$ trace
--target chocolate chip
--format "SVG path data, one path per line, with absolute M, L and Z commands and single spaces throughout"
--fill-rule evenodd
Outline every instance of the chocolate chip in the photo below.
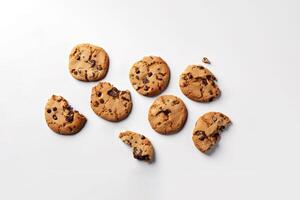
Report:
M 213 93 L 211 89 L 209 92 L 210 95 L 213 95 Z
M 125 101 L 131 101 L 125 97 L 122 96 L 121 99 Z
M 98 101 L 102 104 L 105 102 L 103 101 L 105 100 L 101 99 Z
M 97 94 L 98 97 L 101 97 L 102 93 L 103 92 L 98 91 Z
M 51 109 L 47 109 L 47 113 L 51 113 Z
M 73 74 L 78 75 L 78 72 L 76 71 L 73 72 L 75 73 Z
M 52 116 L 54 120 L 57 120 L 57 117 L 58 116 L 54 115 Z
M 189 79 L 193 79 L 193 75 L 190 73 L 188 73 L 188 77 Z
M 139 80 L 139 76 L 134 77 L 138 80 Z
M 144 87 L 145 92 L 146 91 L 148 91 L 150 87 L 146 85 Z
M 96 101 L 92 104 L 96 107 L 98 107 L 99 106 L 99 102 Z
M 143 160 L 147 161 L 151 159 L 150 158 L 149 155 L 142 155 L 142 149 L 137 149 L 139 148 L 135 147 L 133 149 L 133 154 L 134 158 L 138 159 L 139 160 Z
M 143 79 L 143 83 L 145 84 L 149 83 L 149 81 L 146 77 L 144 78 Z
M 136 70 L 136 74 L 139 74 L 140 72 L 137 68 Z
M 120 92 L 117 88 L 113 87 L 112 89 L 108 91 L 108 95 L 112 96 L 113 97 L 117 97 L 118 96 Z
M 57 111 L 57 108 L 55 107 L 54 106 L 53 111 Z
M 180 103 L 179 100 L 174 100 L 173 102 L 172 100 L 172 105 L 176 105 Z
M 99 64 L 96 68 L 99 70 L 103 70 L 103 69 Z
M 156 79 L 159 80 L 163 80 L 163 76 L 165 76 L 161 73 L 159 73 L 156 75 Z
M 77 55 L 76 58 L 76 60 L 80 60 L 80 55 Z
M 73 120 L 73 115 L 67 115 L 65 118 L 66 121 L 68 122 L 72 122 Z
M 213 101 L 214 97 L 210 97 L 208 100 L 209 102 Z
M 112 112 L 112 110 L 110 109 L 107 110 L 110 112 Z
M 152 71 L 151 73 L 150 71 L 147 75 L 150 77 L 153 75 Z
M 91 67 L 94 67 L 96 63 L 96 61 L 94 60 L 90 60 L 89 62 L 91 65 Z
M 159 111 L 156 115 L 156 116 L 160 114 L 161 113 L 165 114 L 166 115 L 167 115 L 172 112 L 168 109 L 164 110 L 163 109 Z
M 141 137 L 142 140 L 146 138 L 145 137 L 143 134 Z
M 206 86 L 208 84 L 207 79 L 203 78 L 201 78 L 202 83 Z
M 210 75 L 206 75 L 206 78 L 209 80 L 213 80 L 213 77 Z
M 204 131 L 196 131 L 194 134 L 199 136 L 199 140 L 203 141 L 207 136 L 206 136 Z

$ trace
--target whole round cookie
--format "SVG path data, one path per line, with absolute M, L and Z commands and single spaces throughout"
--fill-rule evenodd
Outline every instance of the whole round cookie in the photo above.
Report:
M 69 56 L 69 70 L 72 76 L 76 79 L 82 81 L 90 82 L 91 81 L 98 81 L 104 78 L 108 70 L 109 64 L 109 58 L 107 54 L 103 48 L 90 44 L 79 44 L 73 48 Z
M 115 122 L 120 121 L 124 119 L 128 116 L 131 111 L 132 107 L 132 102 L 130 93 L 128 90 L 124 91 L 120 91 L 115 87 L 109 83 L 107 82 L 99 82 L 99 84 L 94 87 L 93 86 L 91 97 L 91 107 L 96 114 L 102 118 L 111 121 Z
M 151 106 L 148 113 L 148 119 L 152 128 L 157 132 L 163 134 L 170 134 L 175 133 L 181 130 L 185 123 L 187 118 L 187 110 L 185 105 L 183 101 L 179 98 L 175 96 L 171 95 L 165 95 L 157 98 L 155 100 Z
M 194 128 L 193 133 L 192 139 L 194 143 L 194 144 L 201 152 L 205 153 L 211 149 L 220 139 L 220 135 L 223 130 L 231 124 L 231 122 L 229 118 L 225 115 L 219 112 L 208 112 L 201 116 L 197 121 Z
M 185 70 L 182 74 L 181 74 L 179 83 L 181 91 L 185 94 L 184 95 L 193 100 L 200 102 L 210 102 L 214 100 L 216 98 L 220 96 L 221 92 L 219 88 L 215 82 L 217 80 L 215 76 L 206 68 L 202 66 L 198 65 L 189 65 Z
M 46 122 L 50 129 L 59 134 L 66 135 L 71 135 L 76 133 L 80 131 L 84 126 L 87 120 L 84 116 L 77 111 L 72 108 L 65 99 L 61 96 L 52 95 L 52 96 L 48 101 L 45 107 L 45 116 Z
M 150 140 L 143 135 L 130 131 L 124 131 L 126 132 L 121 132 L 119 135 L 119 137 L 123 142 L 131 147 L 132 147 L 134 159 L 135 158 L 139 160 L 142 160 L 150 162 L 154 161 L 153 160 L 154 154 L 154 150 Z
M 141 60 L 135 63 L 131 68 L 129 76 L 131 83 L 136 91 L 142 95 L 147 96 L 154 96 L 160 94 L 167 86 L 169 82 L 170 77 L 170 73 L 169 68 L 167 64 L 162 58 L 155 56 L 149 56 L 145 57 Z

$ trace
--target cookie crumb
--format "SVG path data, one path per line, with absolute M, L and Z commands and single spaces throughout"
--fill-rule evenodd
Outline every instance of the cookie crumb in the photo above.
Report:
M 203 63 L 207 64 L 211 64 L 210 60 L 206 57 L 203 57 L 202 60 Z

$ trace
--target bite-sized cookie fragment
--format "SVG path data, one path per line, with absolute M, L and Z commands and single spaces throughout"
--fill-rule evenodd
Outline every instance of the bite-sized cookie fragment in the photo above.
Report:
M 217 80 L 215 76 L 206 68 L 200 65 L 189 65 L 185 70 L 185 71 L 181 74 L 179 83 L 181 91 L 182 91 L 184 95 L 191 99 L 195 101 L 202 102 L 210 102 L 214 100 L 216 98 L 220 96 L 221 92 L 219 88 L 215 82 Z
M 220 133 L 227 127 L 231 124 L 231 120 L 225 115 L 219 112 L 208 112 L 201 116 L 197 121 L 194 129 L 193 132 L 192 141 L 193 139 L 194 144 L 201 152 L 205 153 L 213 147 L 220 139 Z
M 46 122 L 50 129 L 59 134 L 64 135 L 70 135 L 75 134 L 81 130 L 84 126 L 87 120 L 84 116 L 77 111 L 72 108 L 65 99 L 61 96 L 52 95 L 52 96 L 48 101 L 45 107 L 45 116 Z
M 69 56 L 69 70 L 71 74 L 75 79 L 88 82 L 91 81 L 98 81 L 104 78 L 108 70 L 109 64 L 109 58 L 106 52 L 103 48 L 90 44 L 79 44 L 73 48 L 70 55 Z
M 203 57 L 202 60 L 203 63 L 207 64 L 211 64 L 210 60 L 206 57 Z
M 94 87 L 93 86 L 91 97 L 91 107 L 96 114 L 102 118 L 111 121 L 115 122 L 120 121 L 124 119 L 128 116 L 131 111 L 132 107 L 132 102 L 130 93 L 128 90 L 124 91 L 120 91 L 115 87 L 109 83 L 107 82 L 99 82 L 99 84 Z
M 181 130 L 185 123 L 187 118 L 187 110 L 185 105 L 183 101 L 179 98 L 175 96 L 171 95 L 165 95 L 157 98 L 155 100 L 151 106 L 148 113 L 148 119 L 152 128 L 157 132 L 163 134 L 170 134 L 175 133 Z
M 119 137 L 123 142 L 131 147 L 132 147 L 134 159 L 135 158 L 139 160 L 142 160 L 150 162 L 153 161 L 154 155 L 154 150 L 150 140 L 143 135 L 130 131 L 124 131 L 126 132 L 121 132 L 119 135 Z
M 160 94 L 167 86 L 169 82 L 170 77 L 170 73 L 169 68 L 167 64 L 162 58 L 155 56 L 147 56 L 133 65 L 130 71 L 129 76 L 131 83 L 136 91 L 142 95 L 147 96 L 154 96 Z

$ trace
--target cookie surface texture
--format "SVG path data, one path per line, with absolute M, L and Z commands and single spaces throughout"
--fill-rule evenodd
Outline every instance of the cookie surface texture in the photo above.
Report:
M 84 116 L 77 111 L 72 108 L 68 103 L 66 99 L 65 99 L 61 96 L 52 95 L 52 96 L 48 101 L 45 107 L 45 116 L 46 122 L 49 128 L 55 132 L 62 135 L 70 135 L 75 134 L 81 130 L 84 126 L 87 120 Z
M 171 95 L 164 95 L 155 99 L 155 100 L 151 106 L 148 113 L 148 120 L 152 128 L 157 132 L 161 134 L 166 134 L 164 135 L 175 133 L 181 130 L 185 123 L 187 118 L 187 110 L 185 105 L 183 101 L 179 98 L 175 96 Z
M 200 65 L 189 65 L 185 70 L 182 74 L 181 74 L 179 83 L 181 91 L 182 91 L 184 95 L 191 99 L 195 101 L 202 102 L 210 102 L 220 96 L 221 92 L 218 86 L 215 82 L 217 80 L 215 76 L 206 68 Z
M 135 159 L 142 160 L 150 162 L 152 162 L 154 157 L 154 149 L 149 139 L 147 138 L 143 135 L 130 131 L 124 131 L 126 132 L 121 132 L 119 135 L 119 137 L 123 142 L 131 147 L 132 147 L 133 155 Z
M 109 59 L 108 55 L 104 49 L 100 47 L 90 44 L 79 44 L 73 48 L 69 56 L 69 71 L 74 78 L 78 80 L 87 82 L 94 81 L 98 81 L 104 78 L 107 73 L 109 66 Z
M 107 82 L 99 82 L 99 84 L 93 87 L 91 97 L 91 107 L 96 114 L 102 118 L 109 121 L 115 122 L 120 121 L 124 119 L 128 116 L 131 111 L 132 107 L 132 102 L 130 93 L 128 90 L 124 91 L 120 91 L 115 87 L 109 83 Z
M 208 112 L 200 117 L 197 121 L 194 128 L 193 133 L 192 139 L 196 148 L 200 150 L 201 152 L 205 153 L 211 149 L 220 140 L 220 136 L 221 132 L 231 124 L 231 120 L 225 115 L 219 112 Z
M 140 94 L 146 96 L 155 96 L 161 93 L 168 86 L 170 77 L 170 72 L 169 68 L 167 64 L 162 58 L 155 56 L 147 56 L 133 65 L 130 70 L 129 76 L 131 83 L 136 91 Z

